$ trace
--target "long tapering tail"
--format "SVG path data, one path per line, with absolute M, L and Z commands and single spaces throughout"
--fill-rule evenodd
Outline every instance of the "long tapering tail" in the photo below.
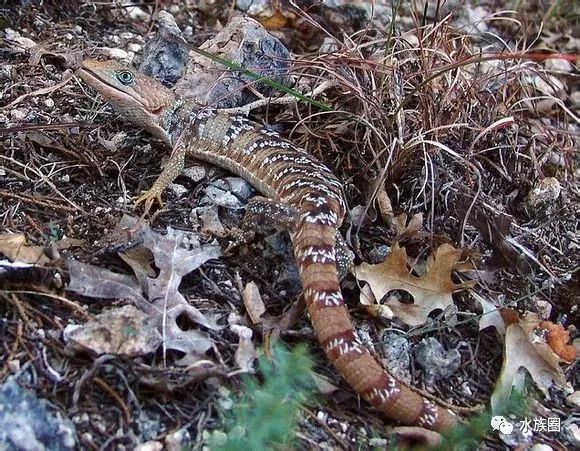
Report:
M 312 325 L 328 357 L 342 376 L 355 391 L 389 418 L 404 424 L 417 425 L 436 430 L 449 428 L 457 423 L 457 418 L 453 413 L 433 403 L 399 382 L 384 369 L 358 339 L 342 297 L 336 265 L 335 237 L 336 226 L 326 213 L 309 215 L 306 211 L 295 230 L 294 241 L 294 250 L 301 276 L 305 298 Z

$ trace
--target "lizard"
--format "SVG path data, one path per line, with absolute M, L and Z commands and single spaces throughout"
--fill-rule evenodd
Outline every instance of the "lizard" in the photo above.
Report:
M 350 386 L 364 399 L 390 419 L 403 424 L 420 426 L 438 431 L 451 428 L 459 421 L 453 412 L 427 399 L 390 374 L 361 341 L 354 328 L 341 292 L 339 274 L 346 265 L 338 230 L 345 216 L 346 206 L 340 181 L 329 169 L 305 150 L 294 145 L 274 131 L 263 127 L 243 116 L 233 116 L 178 97 L 161 83 L 118 62 L 86 59 L 77 72 L 81 79 L 100 94 L 125 119 L 160 139 L 172 151 L 161 173 L 149 190 L 136 201 L 145 203 L 146 212 L 154 201 L 161 201 L 162 191 L 182 172 L 186 155 L 217 165 L 244 178 L 266 197 L 256 196 L 247 205 L 244 221 L 257 215 L 273 216 L 288 226 L 303 289 L 302 294 L 313 329 L 327 357 Z

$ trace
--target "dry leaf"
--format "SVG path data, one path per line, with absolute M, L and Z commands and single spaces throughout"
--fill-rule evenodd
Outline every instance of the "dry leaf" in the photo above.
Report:
M 162 336 L 164 350 L 169 349 L 177 350 L 186 353 L 203 354 L 214 344 L 204 331 L 196 330 L 190 327 L 183 329 L 179 326 L 183 318 L 211 330 L 219 330 L 224 327 L 216 325 L 215 320 L 205 315 L 187 301 L 178 290 L 182 278 L 209 260 L 221 256 L 221 250 L 217 244 L 201 245 L 196 236 L 168 228 L 166 236 L 158 234 L 142 224 L 136 224 L 133 229 L 142 228 L 137 235 L 142 238 L 142 245 L 148 249 L 153 256 L 158 273 L 156 277 L 149 277 L 147 266 L 141 258 L 126 258 L 125 260 L 133 269 L 136 276 L 117 274 L 102 268 L 73 261 L 69 264 L 70 276 L 69 290 L 89 297 L 127 299 L 148 315 Z
M 381 186 L 377 193 L 376 198 L 377 205 L 378 207 L 379 213 L 381 217 L 386 224 L 391 224 L 394 215 L 391 201 L 384 187 L 385 186 Z
M 65 330 L 64 335 L 68 351 L 90 351 L 98 355 L 103 354 L 113 354 L 132 357 L 133 356 L 142 355 L 154 352 L 162 342 L 162 337 L 148 315 L 130 304 L 123 307 L 106 311 L 98 315 L 82 326 L 74 326 Z
M 507 325 L 505 337 L 505 354 L 501 372 L 491 398 L 492 413 L 504 411 L 507 405 L 516 376 L 521 368 L 525 368 L 533 379 L 537 387 L 547 396 L 549 387 L 554 383 L 563 389 L 567 389 L 565 376 L 559 365 L 561 359 L 552 349 L 542 336 L 536 333 L 542 329 L 541 320 L 536 314 L 528 313 L 522 318 Z
M 254 282 L 249 282 L 244 288 L 242 296 L 246 310 L 253 324 L 258 324 L 262 322 L 262 316 L 266 310 L 257 286 Z
M 501 336 L 505 336 L 505 323 L 501 314 L 501 309 L 495 305 L 493 301 L 480 295 L 474 291 L 470 293 L 474 299 L 479 302 L 483 310 L 483 313 L 479 321 L 479 329 L 480 331 L 490 326 L 495 327 L 498 332 Z
M 11 262 L 15 262 L 43 266 L 47 264 L 52 260 L 44 253 L 44 249 L 39 246 L 28 246 L 26 243 L 26 237 L 22 234 L 2 234 L 0 237 L 0 254 L 4 254 Z
M 423 224 L 423 217 L 422 213 L 413 214 L 410 219 L 406 213 L 401 213 L 393 218 L 392 222 L 392 226 L 396 234 L 396 238 L 405 237 L 411 237 L 417 234 L 418 231 L 422 228 Z
M 257 356 L 254 346 L 251 339 L 253 334 L 252 330 L 246 326 L 238 325 L 231 325 L 230 328 L 239 338 L 238 348 L 235 353 L 235 359 L 236 363 L 241 370 L 245 372 L 252 371 L 253 369 L 253 364 Z
M 543 321 L 540 326 L 548 331 L 546 338 L 548 344 L 553 351 L 566 363 L 572 363 L 577 357 L 576 350 L 573 346 L 568 344 L 570 341 L 570 333 L 560 324 L 555 324 L 550 321 Z
M 467 289 L 473 286 L 472 282 L 456 284 L 451 280 L 451 274 L 461 255 L 461 251 L 447 244 L 441 245 L 427 261 L 425 274 L 420 277 L 412 275 L 407 268 L 407 257 L 406 250 L 395 244 L 391 253 L 384 262 L 376 265 L 364 263 L 356 268 L 356 279 L 367 281 L 376 299 L 381 299 L 391 290 L 405 290 L 412 295 L 414 302 L 410 304 L 401 303 L 398 299 L 389 299 L 386 304 L 392 311 L 394 315 L 406 323 L 413 326 L 424 324 L 430 312 L 436 309 L 444 310 L 453 305 L 452 292 Z
M 321 394 L 327 396 L 338 390 L 338 387 L 332 383 L 330 378 L 316 372 L 311 373 L 312 380 L 313 380 L 317 390 Z

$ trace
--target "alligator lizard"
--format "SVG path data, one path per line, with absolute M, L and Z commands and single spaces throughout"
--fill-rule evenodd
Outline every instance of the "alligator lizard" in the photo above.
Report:
M 295 255 L 303 286 L 303 294 L 313 328 L 328 358 L 355 391 L 389 418 L 405 424 L 412 424 L 438 430 L 450 427 L 458 421 L 454 414 L 421 396 L 389 374 L 357 337 L 345 305 L 339 284 L 339 269 L 344 262 L 338 249 L 337 236 L 346 209 L 340 182 L 331 171 L 304 150 L 296 147 L 277 133 L 263 128 L 244 117 L 227 115 L 187 100 L 177 98 L 171 91 L 155 80 L 113 61 L 85 60 L 78 73 L 85 82 L 97 91 L 125 118 L 161 139 L 173 151 L 153 187 L 137 201 L 144 201 L 147 209 L 182 171 L 186 155 L 215 164 L 244 178 L 268 198 L 254 198 L 248 205 L 246 214 L 262 214 L 283 218 L 291 233 Z

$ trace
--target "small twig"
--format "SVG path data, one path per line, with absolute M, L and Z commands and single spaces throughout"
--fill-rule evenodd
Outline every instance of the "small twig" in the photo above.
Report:
M 72 77 L 74 73 L 68 69 L 63 73 L 62 81 L 53 86 L 45 88 L 42 88 L 32 92 L 23 94 L 10 103 L 0 108 L 0 110 L 7 110 L 12 108 L 19 103 L 29 97 L 37 96 L 42 95 L 49 94 L 56 90 L 57 90 L 64 86 Z
M 270 105 L 292 105 L 298 103 L 298 97 L 291 95 L 286 95 L 281 97 L 272 99 L 266 98 L 257 100 L 248 104 L 238 107 L 219 110 L 229 114 L 240 114 L 248 115 L 251 110 Z M 316 97 L 327 89 L 328 89 L 338 84 L 332 80 L 326 80 L 314 89 L 313 89 L 309 95 L 311 97 Z
M 49 201 L 43 200 L 38 199 L 30 195 L 16 193 L 5 190 L 0 190 L 0 198 L 11 198 L 20 200 L 25 203 L 32 204 L 60 211 L 67 212 L 73 212 L 77 211 L 76 209 L 69 207 L 57 204 Z
M 78 211 L 85 213 L 83 209 L 65 196 L 56 187 L 42 172 L 36 169 L 22 163 L 12 158 L 0 155 L 0 159 L 1 158 L 15 165 L 19 166 L 25 170 L 29 170 L 36 174 L 42 181 L 48 185 L 56 194 L 68 203 Z
M 127 405 L 117 392 L 114 391 L 104 380 L 99 377 L 95 377 L 93 380 L 102 390 L 118 404 L 123 412 L 127 424 L 132 424 L 132 418 L 131 414 Z

